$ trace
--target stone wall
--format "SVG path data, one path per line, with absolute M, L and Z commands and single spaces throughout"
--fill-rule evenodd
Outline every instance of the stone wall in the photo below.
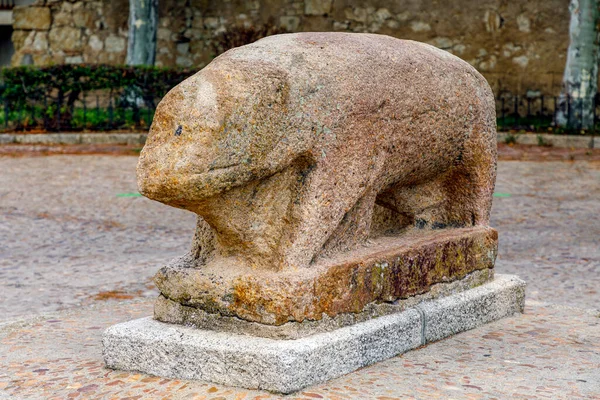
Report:
M 434 0 L 247 0 L 160 0 L 157 57 L 157 65 L 201 68 L 215 56 L 214 40 L 217 35 L 236 26 L 257 27 L 270 23 L 290 31 L 338 31 L 379 33 L 426 42 L 453 53 L 469 62 L 485 75 L 496 93 L 509 92 L 516 94 L 557 94 L 560 89 L 568 42 L 569 0 L 537 0 L 527 1 L 481 0 L 442 1 Z M 13 65 L 29 64 L 42 65 L 57 63 L 124 63 L 127 44 L 128 0 L 38 0 L 32 6 L 14 9 L 13 40 L 16 50 L 12 60 Z
M 128 0 L 92 1 L 37 1 L 31 6 L 13 8 L 13 33 L 12 38 L 16 53 L 12 56 L 12 65 L 32 64 L 39 65 L 70 63 L 99 63 L 120 64 L 124 63 L 127 43 L 128 7 Z

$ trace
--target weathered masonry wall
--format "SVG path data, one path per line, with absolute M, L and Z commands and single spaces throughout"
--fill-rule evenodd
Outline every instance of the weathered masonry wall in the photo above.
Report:
M 268 23 L 293 31 L 331 31 L 370 32 L 427 42 L 453 53 L 475 66 L 488 80 L 496 93 L 509 92 L 516 94 L 557 94 L 560 89 L 568 42 L 569 0 L 534 0 L 530 1 L 474 0 L 439 1 L 435 0 L 247 0 L 161 0 L 158 35 L 157 66 L 181 66 L 199 68 L 207 64 L 215 55 L 215 36 L 236 26 L 259 27 Z M 43 65 L 55 63 L 124 63 L 127 44 L 128 0 L 38 0 L 32 6 L 16 8 L 13 13 L 13 38 L 15 53 L 12 59 L 12 65 L 32 64 Z

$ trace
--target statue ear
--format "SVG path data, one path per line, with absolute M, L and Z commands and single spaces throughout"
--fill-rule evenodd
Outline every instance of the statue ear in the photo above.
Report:
M 272 112 L 278 106 L 282 106 L 288 103 L 289 95 L 289 81 L 288 72 L 271 63 L 241 60 L 236 60 L 235 64 L 227 69 L 227 81 L 231 87 L 228 93 L 236 93 L 236 96 L 245 97 L 244 106 L 253 105 L 253 110 L 259 113 L 266 112 Z
M 263 77 L 262 81 L 264 85 L 261 89 L 260 99 L 255 110 L 256 114 L 255 117 L 260 118 L 268 117 L 274 113 L 280 114 L 284 112 L 284 108 L 288 104 L 289 96 L 289 85 L 287 81 L 287 77 L 275 76 L 270 76 L 265 79 Z

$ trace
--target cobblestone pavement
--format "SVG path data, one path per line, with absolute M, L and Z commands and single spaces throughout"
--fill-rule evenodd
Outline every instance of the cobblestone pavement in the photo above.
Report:
M 141 197 L 118 197 L 137 193 L 135 178 L 136 157 L 88 156 L 54 156 L 50 157 L 0 158 L 0 279 L 0 314 L 3 319 L 84 304 L 100 294 L 101 298 L 109 298 L 113 295 L 155 295 L 151 289 L 151 277 L 161 265 L 170 259 L 185 252 L 192 238 L 196 218 L 192 213 L 168 207 Z
M 491 225 L 499 231 L 499 256 L 496 264 L 498 272 L 516 274 L 528 282 L 527 296 L 531 299 L 585 308 L 600 308 L 600 163 L 558 162 L 500 162 L 496 187 L 496 195 L 509 194 L 511 197 L 496 197 L 493 204 Z
M 507 318 L 426 346 L 286 397 L 290 399 L 376 399 L 381 400 L 404 399 L 598 399 L 600 395 L 600 315 L 584 310 L 553 306 L 528 301 L 525 314 Z M 203 382 L 160 378 L 138 373 L 108 370 L 103 366 L 100 343 L 102 330 L 110 325 L 150 314 L 152 307 L 149 299 L 120 303 L 99 303 L 92 308 L 80 309 L 23 324 L 0 327 L 0 394 L 12 399 L 236 399 L 276 399 L 282 397 L 265 392 L 245 390 Z
M 153 296 L 151 277 L 164 262 L 185 252 L 192 239 L 195 217 L 191 213 L 165 206 L 141 197 L 125 197 L 137 192 L 135 180 L 135 157 L 89 156 L 61 156 L 48 157 L 0 158 L 0 320 L 84 304 L 97 298 Z M 512 273 L 522 276 L 529 284 L 528 296 L 532 299 L 587 308 L 599 307 L 600 299 L 600 162 L 526 162 L 508 161 L 499 163 L 497 195 L 493 204 L 492 224 L 500 233 L 500 247 L 497 269 L 499 273 Z
M 130 194 L 135 193 L 135 157 L 61 155 L 48 157 L 0 157 L 0 367 L 0 396 L 19 399 L 76 398 L 232 398 L 277 398 L 267 393 L 239 390 L 201 382 L 178 381 L 104 369 L 101 358 L 100 332 L 111 324 L 150 314 L 154 290 L 150 278 L 165 261 L 186 251 L 193 234 L 195 216 Z M 528 282 L 526 313 L 473 330 L 378 364 L 295 395 L 290 398 L 600 398 L 600 314 L 597 310 L 600 302 L 600 162 L 538 162 L 500 161 L 492 224 L 501 233 L 497 272 L 518 274 Z M 102 299 L 134 297 L 121 303 Z M 45 317 L 30 319 L 36 313 L 47 313 Z M 28 318 L 26 322 L 8 322 Z

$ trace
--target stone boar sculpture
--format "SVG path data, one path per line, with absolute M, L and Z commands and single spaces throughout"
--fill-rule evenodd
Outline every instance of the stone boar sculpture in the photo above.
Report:
M 140 192 L 153 200 L 195 212 L 200 216 L 192 254 L 198 265 L 278 271 L 301 270 L 323 258 L 366 245 L 370 238 L 424 230 L 487 225 L 495 180 L 496 158 L 495 108 L 493 95 L 485 79 L 468 63 L 430 45 L 371 34 L 327 33 L 298 33 L 272 36 L 228 51 L 170 91 L 159 104 L 137 168 Z

